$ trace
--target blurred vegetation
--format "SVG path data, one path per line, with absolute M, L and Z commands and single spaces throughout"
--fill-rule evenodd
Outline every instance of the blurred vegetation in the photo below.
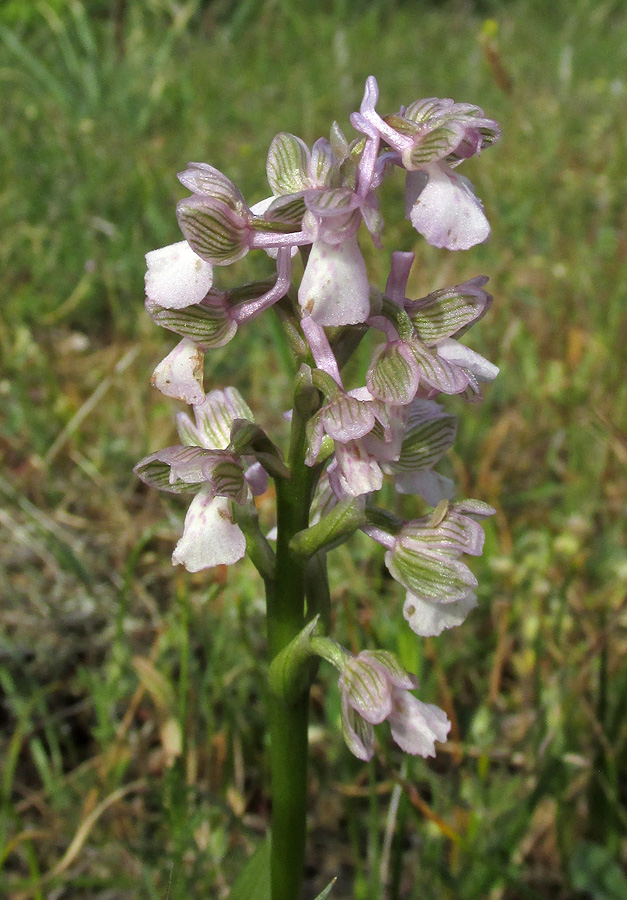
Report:
M 179 239 L 173 204 L 183 193 L 174 176 L 190 160 L 206 160 L 224 170 L 253 202 L 263 197 L 266 148 L 276 131 L 289 129 L 311 143 L 337 119 L 346 131 L 369 73 L 378 77 L 383 111 L 432 94 L 479 104 L 503 125 L 503 143 L 466 167 L 494 227 L 489 243 L 457 256 L 425 246 L 403 219 L 401 180 L 390 185 L 384 196 L 386 254 L 369 253 L 373 276 L 382 286 L 391 249 L 414 250 L 413 297 L 481 273 L 489 274 L 496 304 L 468 340 L 503 370 L 480 407 L 447 404 L 461 417 L 460 436 L 448 464 L 463 494 L 495 504 L 484 557 L 476 563 L 481 604 L 462 629 L 425 642 L 416 640 L 401 620 L 401 595 L 369 542 L 357 540 L 330 555 L 337 635 L 356 650 L 361 638 L 396 651 L 421 678 L 422 696 L 445 707 L 454 723 L 453 739 L 431 763 L 403 759 L 385 744 L 370 768 L 351 758 L 341 741 L 337 690 L 324 671 L 312 702 L 310 897 L 337 874 L 336 900 L 625 898 L 627 725 L 626 633 L 627 389 L 624 342 L 627 331 L 627 12 L 620 1 L 344 2 L 77 2 L 0 5 L 0 197 L 2 300 L 0 327 L 0 691 L 0 895 L 15 900 L 222 897 L 267 824 L 268 801 L 263 746 L 263 607 L 259 582 L 249 563 L 192 577 L 169 564 L 186 505 L 142 489 L 130 471 L 138 457 L 173 440 L 173 405 L 149 388 L 149 374 L 174 341 L 150 323 L 142 305 L 144 252 Z M 207 385 L 238 384 L 262 423 L 280 430 L 289 374 L 280 360 L 270 314 L 207 359 Z M 258 254 L 240 264 L 242 278 L 270 271 Z

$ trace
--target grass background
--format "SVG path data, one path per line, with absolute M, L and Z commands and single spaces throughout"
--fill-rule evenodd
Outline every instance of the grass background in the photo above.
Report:
M 143 489 L 130 472 L 137 458 L 172 441 L 174 406 L 149 388 L 149 374 L 174 342 L 143 311 L 144 252 L 179 239 L 173 204 L 183 193 L 174 175 L 190 160 L 205 160 L 226 171 L 252 202 L 264 196 L 264 155 L 275 132 L 288 129 L 311 143 L 336 119 L 346 131 L 369 73 L 378 77 L 383 111 L 432 94 L 477 103 L 502 124 L 505 138 L 496 148 L 465 165 L 494 227 L 489 243 L 457 256 L 425 246 L 403 219 L 400 180 L 385 190 L 385 253 L 368 256 L 373 278 L 382 286 L 390 250 L 414 250 L 413 297 L 485 272 L 496 303 L 468 340 L 503 370 L 480 408 L 449 401 L 462 423 L 449 463 L 463 496 L 477 496 L 499 509 L 487 528 L 486 554 L 476 564 L 481 604 L 462 629 L 421 642 L 401 622 L 402 594 L 367 541 L 355 540 L 330 555 L 337 637 L 353 648 L 380 645 L 397 651 L 422 680 L 422 696 L 445 707 L 454 722 L 452 739 L 433 762 L 407 761 L 383 740 L 376 761 L 366 767 L 351 757 L 340 740 L 338 690 L 324 672 L 312 700 L 311 838 L 306 882 L 310 898 L 337 874 L 336 900 L 626 898 L 627 746 L 626 596 L 627 326 L 627 13 L 618 0 L 421 3 L 262 0 L 205 4 L 156 0 L 0 4 L 0 272 L 0 536 L 0 897 L 12 900 L 150 900 L 222 897 L 267 824 L 263 713 L 263 607 L 259 580 L 248 562 L 191 577 L 168 563 L 186 505 Z M 207 385 L 237 384 L 261 422 L 278 428 L 288 377 L 267 315 L 207 359 Z M 239 266 L 245 277 L 267 273 L 256 254 Z

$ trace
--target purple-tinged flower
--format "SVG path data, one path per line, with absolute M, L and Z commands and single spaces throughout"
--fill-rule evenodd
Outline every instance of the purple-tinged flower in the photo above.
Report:
M 373 175 L 367 181 L 363 176 L 364 150 L 358 163 L 353 157 L 354 144 L 350 147 L 337 127 L 332 134 L 332 143 L 323 138 L 316 141 L 311 152 L 301 139 L 288 133 L 279 133 L 273 140 L 268 154 L 267 175 L 275 198 L 258 205 L 267 221 L 274 221 L 277 216 L 284 222 L 289 214 L 293 224 L 301 226 L 314 243 L 319 240 L 335 245 L 354 236 L 363 218 L 374 239 L 378 243 L 382 224 L 377 200 L 371 189 Z M 339 158 L 332 145 L 339 151 Z
M 329 378 L 320 383 L 320 369 L 313 377 L 327 394 L 327 401 L 307 422 L 308 449 L 305 459 L 306 464 L 312 466 L 331 452 L 331 441 L 333 442 L 335 457 L 328 469 L 330 483 L 338 497 L 350 496 L 354 497 L 380 490 L 384 478 L 380 463 L 396 459 L 400 453 L 404 425 L 403 416 L 372 397 L 367 388 L 356 389 L 346 393 Z
M 488 278 L 478 277 L 451 288 L 434 292 L 421 300 L 411 301 L 404 297 L 413 254 L 393 253 L 385 295 L 391 302 L 383 314 L 372 317 L 370 323 L 384 331 L 387 341 L 378 348 L 367 374 L 368 388 L 374 396 L 385 402 L 397 405 L 406 405 L 418 394 L 431 399 L 439 394 L 464 394 L 468 400 L 480 396 L 479 381 L 492 381 L 498 373 L 498 368 L 478 354 L 458 342 L 453 336 L 459 336 L 486 313 L 493 298 L 482 288 Z
M 277 279 L 273 282 L 261 281 L 244 284 L 223 292 L 212 287 L 200 302 L 182 309 L 170 309 L 161 307 L 150 299 L 146 299 L 146 309 L 156 323 L 186 338 L 178 347 L 185 347 L 186 352 L 191 355 L 190 343 L 196 346 L 198 352 L 225 346 L 235 335 L 240 323 L 255 318 L 285 295 L 290 285 L 290 263 L 289 248 L 279 248 L 276 255 L 277 263 Z M 199 399 L 187 399 L 192 395 L 170 394 L 191 403 L 203 402 L 204 390 Z M 202 374 L 202 360 L 199 356 L 200 371 Z M 167 364 L 178 361 L 176 357 Z M 163 393 L 168 392 L 160 387 Z
M 327 139 L 317 140 L 311 152 L 301 139 L 291 134 L 281 133 L 274 138 L 268 154 L 267 174 L 275 199 L 258 205 L 257 212 L 263 210 L 264 220 L 273 221 L 278 214 L 283 220 L 291 214 L 291 222 L 309 236 L 312 246 L 299 291 L 299 303 L 304 312 L 320 325 L 335 326 L 363 323 L 370 313 L 369 286 L 364 261 L 356 239 L 356 233 L 363 218 L 377 244 L 382 224 L 375 195 L 370 190 L 356 190 L 355 185 L 343 181 L 340 162 Z
M 339 389 L 327 395 L 327 401 L 307 422 L 308 447 L 305 461 L 307 465 L 314 466 L 318 460 L 322 449 L 325 434 L 335 442 L 345 444 L 363 437 L 374 429 L 376 418 L 373 404 L 367 400 L 361 400 Z
M 181 230 L 193 251 L 200 257 L 213 265 L 226 266 L 243 258 L 251 248 L 274 249 L 311 243 L 311 237 L 299 230 L 290 211 L 286 211 L 282 219 L 277 211 L 271 218 L 268 209 L 262 218 L 249 208 L 237 187 L 225 176 L 212 166 L 201 163 L 190 163 L 187 169 L 179 175 L 179 180 L 193 192 L 191 197 L 181 200 L 177 205 L 177 216 Z
M 396 114 L 382 118 L 375 110 L 378 94 L 376 80 L 371 76 L 368 80 L 359 113 L 352 116 L 354 126 L 370 136 L 373 129 L 396 153 L 394 161 L 408 171 L 406 194 L 407 215 L 416 229 L 434 246 L 454 250 L 467 249 L 485 240 L 491 231 L 480 200 L 476 197 L 468 180 L 455 174 L 451 168 L 499 140 L 500 132 L 497 123 L 485 117 L 481 108 L 467 104 L 456 104 L 452 100 L 432 98 L 414 102 Z
M 150 486 L 173 493 L 183 493 L 193 490 L 198 490 L 206 484 L 212 495 L 232 499 L 241 504 L 248 500 L 249 492 L 242 461 L 238 456 L 225 450 L 209 449 L 193 446 L 174 445 L 147 456 L 136 465 L 135 471 L 139 478 Z
M 352 441 L 343 444 L 339 443 L 335 445 L 335 458 L 328 467 L 327 472 L 330 483 L 338 498 L 347 496 L 356 497 L 373 493 L 381 489 L 383 482 L 383 472 L 377 459 L 365 449 L 363 442 L 357 441 Z
M 494 514 L 494 510 L 488 505 L 476 500 L 465 500 L 454 503 L 442 502 L 431 515 L 407 522 L 396 535 L 383 536 L 365 527 L 365 531 L 388 547 L 385 557 L 385 563 L 392 576 L 408 590 L 403 613 L 411 628 L 421 635 L 438 634 L 444 629 L 460 623 L 476 604 L 473 591 L 477 584 L 476 578 L 461 558 L 463 554 L 479 556 L 483 550 L 484 536 L 483 529 L 472 517 L 484 517 Z
M 481 151 L 482 147 L 495 143 L 500 138 L 500 130 L 496 122 L 485 117 L 481 108 L 467 104 L 458 104 L 449 99 L 430 98 L 414 102 L 406 108 L 402 107 L 399 113 L 382 118 L 375 109 L 378 98 L 377 80 L 370 76 L 367 80 L 364 95 L 360 109 L 360 114 L 388 145 L 397 152 L 401 164 L 407 171 L 416 171 L 431 163 L 446 160 L 452 166 Z
M 361 438 L 348 441 L 335 443 L 335 458 L 328 469 L 329 480 L 338 497 L 349 496 L 354 497 L 378 491 L 382 486 L 386 465 L 399 459 L 405 432 L 407 416 L 407 410 L 400 407 L 389 406 L 373 398 L 366 387 L 347 392 L 349 396 L 362 402 L 369 404 L 375 417 L 374 427 Z
M 353 754 L 364 761 L 370 760 L 374 753 L 374 726 L 387 719 L 390 725 L 393 739 L 405 752 L 426 757 L 435 755 L 435 741 L 445 742 L 451 725 L 444 712 L 434 705 L 422 703 L 409 692 L 419 686 L 415 677 L 403 669 L 394 655 L 385 651 L 363 651 L 358 656 L 350 658 L 343 666 L 339 681 L 342 709 L 342 728 L 347 745 Z
M 237 390 L 229 386 L 224 391 L 216 390 L 206 395 L 202 403 L 193 406 L 195 422 L 185 413 L 178 413 L 177 424 L 182 445 L 167 448 L 142 459 L 133 470 L 148 485 L 173 493 L 197 492 L 186 515 L 183 534 L 174 551 L 173 562 L 183 564 L 191 573 L 220 564 L 229 565 L 244 556 L 246 547 L 244 535 L 233 519 L 232 503 L 245 504 L 252 502 L 252 495 L 263 493 L 267 486 L 267 476 L 255 460 L 247 460 L 228 450 L 233 423 L 237 420 L 252 420 L 252 413 Z
M 222 292 L 212 288 L 201 301 L 182 309 L 173 309 L 163 308 L 149 298 L 146 299 L 146 308 L 149 314 L 157 324 L 192 341 L 202 351 L 223 346 L 233 338 L 238 329 L 229 302 L 231 292 Z

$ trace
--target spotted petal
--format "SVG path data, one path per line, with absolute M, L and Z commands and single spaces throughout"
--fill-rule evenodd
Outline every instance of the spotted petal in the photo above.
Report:
M 165 395 L 181 400 L 189 404 L 196 404 L 204 401 L 203 373 L 204 356 L 202 350 L 190 340 L 185 337 L 155 369 L 150 382 Z
M 213 497 L 210 488 L 199 491 L 193 500 L 186 515 L 183 535 L 177 544 L 172 557 L 173 564 L 182 564 L 189 572 L 196 572 L 218 565 L 231 565 L 245 556 L 246 544 L 242 531 L 232 520 L 229 501 L 222 497 Z

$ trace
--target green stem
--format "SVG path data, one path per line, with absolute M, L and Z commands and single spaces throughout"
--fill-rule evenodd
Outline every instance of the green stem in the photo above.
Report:
M 305 848 L 305 833 L 307 786 L 307 737 L 309 692 L 308 688 L 295 701 L 287 703 L 270 693 L 268 698 L 272 797 L 271 900 L 297 900 L 301 887 Z M 288 546 L 294 535 L 308 526 L 310 504 L 316 473 L 304 464 L 306 446 L 305 419 L 294 405 L 289 458 L 290 479 L 277 477 L 277 529 L 276 578 L 266 586 L 268 642 L 270 661 L 303 629 L 305 622 L 305 561 L 297 557 Z

